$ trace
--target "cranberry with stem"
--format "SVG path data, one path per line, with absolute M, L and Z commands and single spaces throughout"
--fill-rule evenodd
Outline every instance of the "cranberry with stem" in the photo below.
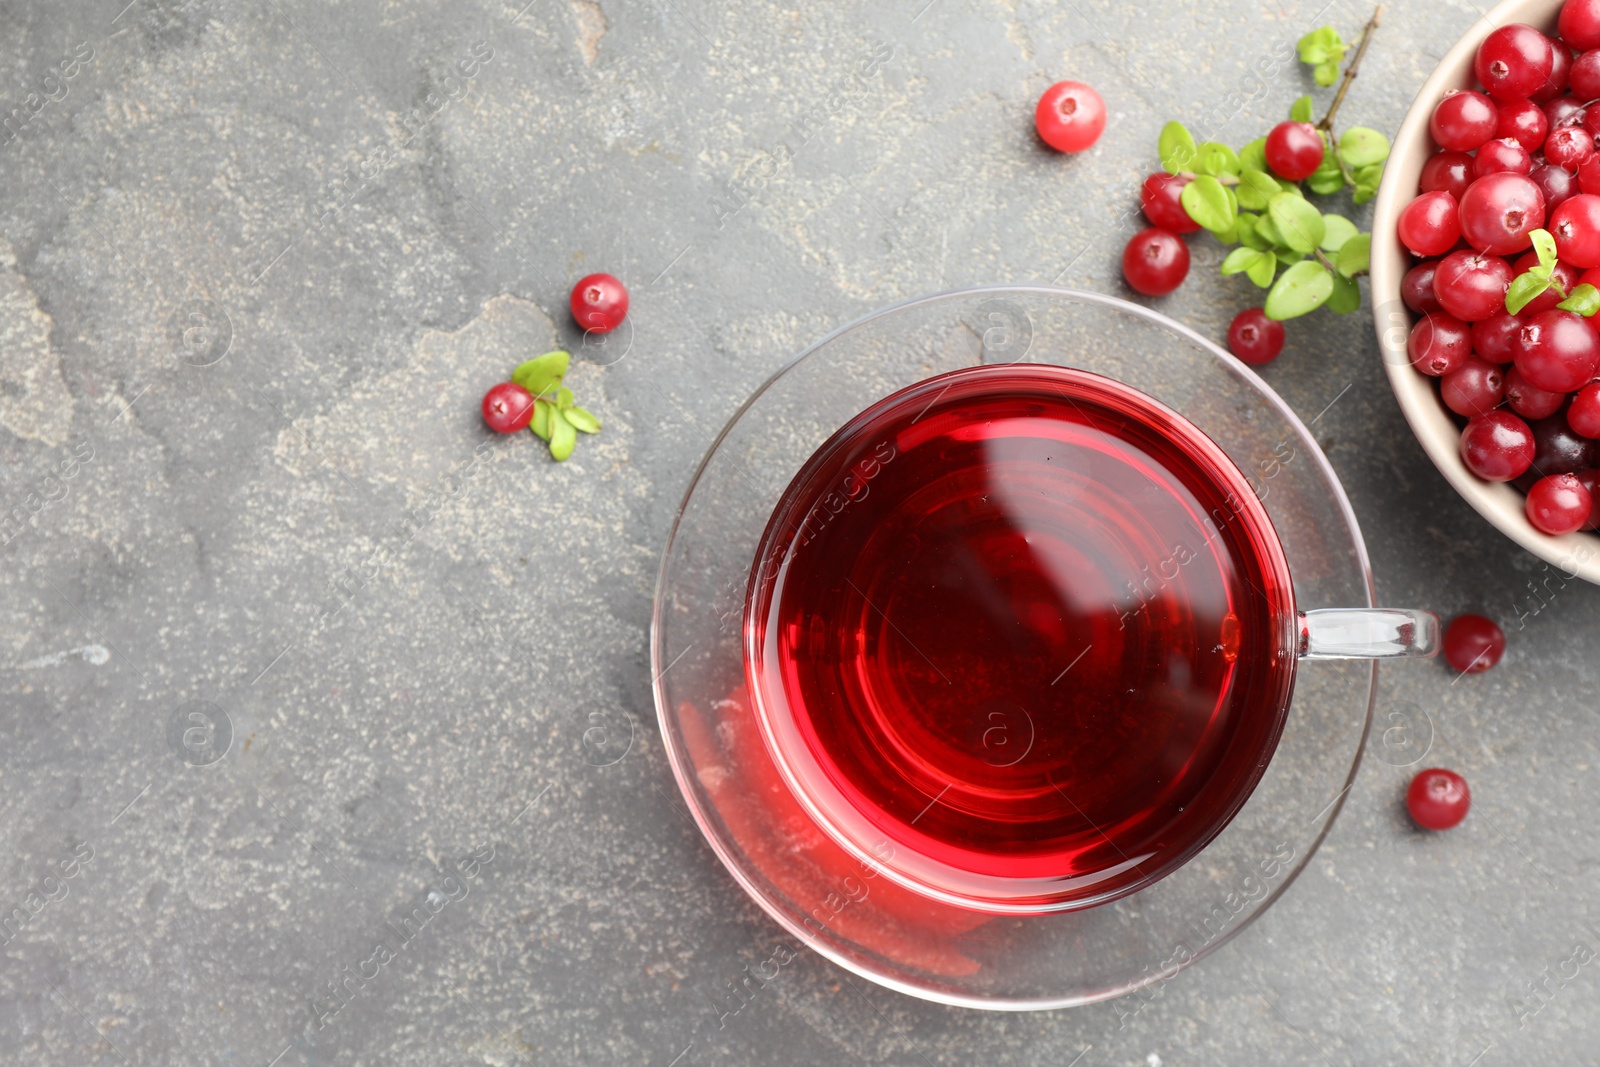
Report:
M 1123 273 L 1130 287 L 1146 296 L 1161 296 L 1170 293 L 1182 283 L 1190 267 L 1190 253 L 1181 238 L 1167 231 L 1153 227 L 1139 232 L 1127 243 L 1122 258 Z
M 1474 71 L 1479 81 L 1495 99 L 1513 101 L 1527 98 L 1542 88 L 1550 78 L 1555 61 L 1551 42 L 1538 30 L 1524 24 L 1510 24 L 1492 31 L 1480 46 L 1474 61 Z
M 1506 482 L 1515 479 L 1527 470 L 1532 463 L 1535 447 L 1532 431 L 1520 417 L 1502 409 L 1471 418 L 1462 432 L 1460 444 L 1460 455 L 1465 465 L 1478 477 L 1491 482 Z
M 1589 520 L 1594 504 L 1591 492 L 1573 473 L 1547 475 L 1540 479 L 1529 489 L 1525 503 L 1527 519 L 1537 529 L 1554 537 L 1579 531 Z
M 1486 95 L 1471 91 L 1448 91 L 1441 100 L 1430 117 L 1430 132 L 1435 142 L 1442 148 L 1454 151 L 1473 151 L 1494 136 L 1499 120 L 1497 105 Z
M 535 412 L 534 398 L 525 388 L 512 382 L 501 382 L 487 390 L 482 402 L 482 414 L 487 425 L 496 432 L 504 434 L 514 433 L 527 428 Z
M 1191 219 L 1181 202 L 1182 191 L 1192 180 L 1192 175 L 1185 174 L 1175 175 L 1161 172 L 1150 175 L 1143 184 L 1140 195 L 1141 204 L 1144 214 L 1153 226 L 1178 234 L 1195 232 L 1201 229 L 1200 225 Z
M 1528 248 L 1532 243 L 1531 232 L 1544 224 L 1545 210 L 1543 196 L 1538 186 L 1524 176 L 1500 173 L 1477 179 L 1462 198 L 1459 207 L 1459 228 L 1470 244 L 1479 250 L 1504 255 Z
M 1422 194 L 1409 202 L 1401 212 L 1397 225 L 1397 232 L 1401 241 L 1415 256 L 1439 256 L 1453 248 L 1461 235 L 1461 217 L 1457 200 L 1450 194 L 1441 190 Z
M 1452 619 L 1445 630 L 1442 645 L 1443 656 L 1453 669 L 1463 674 L 1482 673 L 1496 666 L 1501 659 L 1506 647 L 1505 633 L 1493 620 L 1478 614 L 1463 614 Z
M 1449 409 L 1456 414 L 1468 418 L 1484 414 L 1497 408 L 1504 398 L 1504 374 L 1501 367 L 1480 358 L 1472 357 L 1440 379 L 1441 398 Z
M 1250 308 L 1242 311 L 1233 319 L 1228 332 L 1229 346 L 1234 355 L 1247 364 L 1262 365 L 1271 362 L 1279 355 L 1285 342 L 1286 330 L 1282 322 L 1268 318 L 1261 308 Z
M 1471 804 L 1470 790 L 1466 782 L 1458 773 L 1442 768 L 1431 768 L 1422 771 L 1415 776 L 1407 790 L 1407 807 L 1411 817 L 1418 826 L 1426 830 L 1441 831 L 1456 827 L 1466 816 Z
M 1600 338 L 1589 321 L 1576 313 L 1559 309 L 1538 313 L 1527 321 L 1516 339 L 1514 360 L 1517 370 L 1532 385 L 1541 389 L 1563 393 L 1575 390 L 1592 378 L 1600 364 Z
M 1511 266 L 1500 256 L 1463 250 L 1450 253 L 1440 261 L 1434 279 L 1434 292 L 1444 311 L 1466 322 L 1475 322 L 1489 318 L 1497 311 L 1504 310 L 1506 292 L 1513 278 Z
M 1423 374 L 1436 377 L 1449 373 L 1461 365 L 1471 355 L 1471 337 L 1469 325 L 1444 311 L 1426 314 L 1413 326 L 1408 338 L 1408 353 L 1413 366 Z
M 1051 147 L 1066 153 L 1080 152 L 1092 146 L 1099 138 L 1106 124 L 1106 112 L 1103 100 L 1096 90 L 1085 84 L 1074 81 L 1063 81 L 1053 85 L 1044 92 L 1037 104 L 1035 115 L 1036 128 L 1042 140 Z

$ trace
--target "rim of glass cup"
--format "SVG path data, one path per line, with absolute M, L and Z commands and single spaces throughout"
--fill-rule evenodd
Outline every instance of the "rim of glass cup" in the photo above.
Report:
M 970 996 L 920 985 L 878 971 L 810 936 L 807 930 L 771 902 L 705 817 L 692 786 L 693 773 L 670 722 L 668 702 L 663 683 L 663 621 L 668 568 L 684 514 L 710 462 L 742 417 L 769 389 L 814 353 L 867 324 L 920 306 L 983 295 L 1032 294 L 1080 301 L 1138 317 L 1189 339 L 1229 366 L 1295 433 L 1330 489 L 1339 513 L 1349 530 L 1368 603 L 1349 607 L 1375 607 L 1376 589 L 1369 555 L 1359 523 L 1336 471 L 1298 414 L 1251 367 L 1189 327 L 1153 309 L 1105 294 L 1048 285 L 987 285 L 944 290 L 884 306 L 840 326 L 806 347 L 767 378 L 731 413 L 693 471 L 676 512 L 664 546 L 653 598 L 650 637 L 653 698 L 664 747 L 677 785 L 703 838 L 749 898 L 799 942 L 857 976 L 913 997 L 947 1005 L 994 1011 L 1031 1011 L 1078 1006 L 1116 998 L 1161 980 L 1163 975 L 1148 976 L 1093 995 L 1021 999 Z M 1377 661 L 1372 662 L 1360 739 L 1340 792 L 1326 810 L 1326 821 L 1278 886 L 1261 900 L 1260 906 L 1180 965 L 1185 970 L 1233 940 L 1273 906 L 1295 882 L 1314 857 L 1342 811 L 1359 771 L 1370 734 L 1377 690 Z

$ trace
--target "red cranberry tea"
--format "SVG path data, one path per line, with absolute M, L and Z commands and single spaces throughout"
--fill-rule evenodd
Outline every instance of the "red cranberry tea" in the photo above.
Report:
M 1133 890 L 1185 862 L 1228 823 L 1258 780 L 1278 742 L 1293 680 L 1293 601 L 1287 568 L 1269 521 L 1231 461 L 1193 426 L 1149 398 L 1106 378 L 1050 366 L 997 366 L 955 371 L 897 393 L 851 421 L 807 462 L 780 502 L 763 537 L 746 618 L 748 675 L 780 764 L 826 826 L 865 819 L 878 842 L 853 842 L 893 861 L 890 869 L 946 871 L 937 889 L 972 900 L 1096 903 Z

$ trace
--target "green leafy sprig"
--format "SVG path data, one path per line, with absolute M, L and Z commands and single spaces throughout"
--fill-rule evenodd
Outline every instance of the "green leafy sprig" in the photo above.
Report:
M 601 430 L 601 423 L 594 415 L 576 404 L 572 391 L 562 383 L 570 363 L 570 354 L 565 351 L 552 351 L 520 364 L 513 372 L 511 381 L 525 389 L 535 397 L 535 412 L 529 427 L 532 432 L 548 443 L 551 456 L 559 462 L 569 458 L 575 446 L 578 432 L 594 434 Z

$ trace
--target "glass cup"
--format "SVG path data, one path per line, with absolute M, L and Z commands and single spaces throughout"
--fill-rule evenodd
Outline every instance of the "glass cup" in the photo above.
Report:
M 1357 523 L 1338 480 L 1304 423 L 1247 367 L 1192 331 L 1146 308 L 1101 295 L 1043 287 L 997 287 L 934 295 L 877 312 L 821 340 L 773 376 L 735 413 L 697 470 L 675 520 L 661 564 L 652 623 L 653 688 L 663 741 L 690 816 L 739 885 L 785 929 L 827 959 L 886 987 L 944 1003 L 1005 1010 L 1049 1008 L 1101 1000 L 1160 983 L 1228 941 L 1280 897 L 1313 855 L 1343 805 L 1368 739 L 1377 679 L 1376 659 L 1339 657 L 1419 654 L 1437 642 L 1437 624 L 1425 613 L 1375 612 L 1371 571 Z M 1269 524 L 1291 577 L 1293 605 L 1284 628 L 1300 664 L 1272 755 L 1229 822 L 1185 862 L 1095 906 L 1057 900 L 1043 908 L 1000 892 L 946 892 L 924 871 L 888 865 L 869 838 L 832 823 L 843 817 L 773 759 L 792 748 L 779 737 L 770 745 L 746 684 L 744 624 L 754 562 L 770 516 L 807 459 L 852 419 L 890 395 L 948 371 L 1004 363 L 1070 368 L 1102 376 L 1162 405 L 1221 449 Z

